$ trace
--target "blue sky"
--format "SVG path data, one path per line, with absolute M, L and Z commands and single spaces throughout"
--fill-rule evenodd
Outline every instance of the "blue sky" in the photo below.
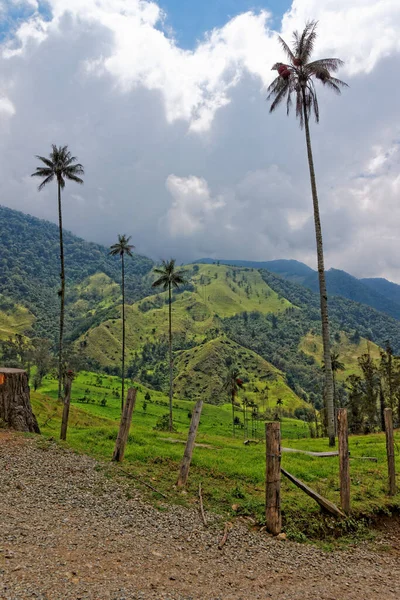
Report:
M 202 39 L 204 33 L 214 28 L 223 26 L 228 20 L 236 15 L 249 10 L 269 9 L 278 23 L 285 11 L 292 5 L 290 0 L 270 0 L 264 1 L 248 0 L 161 0 L 157 3 L 167 12 L 168 18 L 166 25 L 171 27 L 180 46 L 187 48 L 191 48 L 196 45 L 196 41 Z
M 261 1 L 253 0 L 159 0 L 156 2 L 163 8 L 167 15 L 166 28 L 170 28 L 180 47 L 187 48 L 194 48 L 199 40 L 203 39 L 205 33 L 216 27 L 221 27 L 233 17 L 241 13 L 251 10 L 258 11 L 262 9 L 268 9 L 273 15 L 273 25 L 279 28 L 279 23 L 282 16 L 291 6 L 291 0 L 267 0 Z M 15 6 L 8 0 L 4 0 L 7 8 L 7 17 L 0 20 L 0 40 L 8 35 L 10 30 L 14 29 L 18 22 L 30 16 L 33 11 L 31 6 L 23 3 Z M 41 14 L 45 16 L 48 9 L 45 2 L 41 0 L 39 4 Z

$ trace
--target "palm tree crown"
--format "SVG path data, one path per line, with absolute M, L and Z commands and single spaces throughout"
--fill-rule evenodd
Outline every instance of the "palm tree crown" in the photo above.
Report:
M 304 111 L 308 118 L 313 112 L 317 123 L 319 119 L 319 107 L 315 86 L 316 78 L 339 95 L 342 87 L 347 87 L 346 83 L 332 76 L 344 62 L 337 58 L 328 58 L 310 61 L 317 35 L 316 31 L 317 21 L 308 21 L 302 33 L 294 32 L 292 48 L 279 36 L 279 41 L 288 59 L 290 64 L 278 62 L 271 68 L 278 71 L 278 76 L 269 86 L 267 100 L 272 100 L 269 112 L 273 112 L 286 98 L 287 115 L 289 113 L 293 103 L 293 96 L 295 96 L 296 114 L 300 121 L 300 127 L 304 126 Z
M 110 255 L 114 256 L 118 255 L 122 257 L 125 254 L 132 257 L 132 251 L 136 246 L 128 244 L 132 236 L 127 237 L 124 233 L 123 235 L 118 235 L 118 242 L 114 244 L 110 247 Z
M 170 286 L 173 288 L 177 288 L 181 285 L 185 283 L 185 280 L 183 271 L 176 271 L 175 268 L 176 259 L 172 259 L 168 261 L 162 259 L 162 266 L 159 268 L 154 268 L 154 272 L 160 276 L 152 285 L 152 287 L 163 287 L 166 291 Z
M 40 160 L 45 166 L 37 167 L 35 172 L 30 176 L 44 178 L 38 188 L 40 191 L 49 183 L 56 179 L 62 190 L 65 186 L 65 179 L 70 180 L 83 185 L 83 180 L 79 176 L 84 174 L 84 167 L 79 163 L 75 163 L 77 158 L 71 155 L 67 145 L 58 147 L 53 144 L 49 158 L 37 155 L 36 158 Z

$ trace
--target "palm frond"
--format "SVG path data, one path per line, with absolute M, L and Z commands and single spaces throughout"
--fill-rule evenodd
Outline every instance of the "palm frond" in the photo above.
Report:
M 289 91 L 289 85 L 285 85 L 285 86 L 281 88 L 281 89 L 275 96 L 275 98 L 271 104 L 269 113 L 270 112 L 271 114 L 281 103 L 285 98 Z
M 65 172 L 65 177 L 69 180 L 73 181 L 79 184 L 83 184 L 84 183 L 83 179 L 80 178 L 75 175 L 68 172 Z M 64 184 L 63 188 L 65 186 L 65 182 Z
M 84 171 L 83 167 L 80 163 L 72 164 L 77 159 L 71 155 L 67 145 L 58 147 L 54 144 L 52 144 L 52 149 L 48 158 L 38 155 L 35 157 L 47 166 L 45 167 L 38 167 L 32 176 L 37 176 L 45 178 L 45 182 L 39 186 L 39 190 L 43 189 L 44 186 L 55 178 L 63 190 L 65 186 L 65 178 L 80 184 L 83 184 L 83 180 L 78 175 L 84 175 Z
M 309 59 L 312 54 L 317 36 L 316 30 L 317 26 L 317 21 L 309 21 L 307 23 L 302 36 L 302 50 L 300 56 L 303 62 L 303 64 L 307 63 Z
M 162 276 L 157 280 L 153 282 L 152 287 L 158 287 L 162 286 L 165 289 L 167 289 L 169 285 L 169 281 L 167 277 L 166 276 Z
M 38 190 L 41 191 L 48 183 L 52 182 L 54 178 L 54 174 L 52 174 L 50 175 L 42 181 L 38 187 Z M 33 175 L 35 175 L 34 173 Z
M 344 65 L 343 61 L 337 58 L 327 58 L 323 59 L 319 59 L 315 61 L 308 62 L 306 66 L 307 70 L 321 69 L 325 69 L 329 71 L 336 72 L 340 67 Z
M 53 169 L 54 169 L 54 164 L 52 160 L 48 158 L 38 155 L 36 155 L 36 158 L 44 163 L 48 168 Z
M 278 36 L 278 40 L 287 57 L 291 62 L 293 61 L 295 57 L 292 51 L 288 45 L 283 39 L 281 36 Z
M 32 176 L 47 177 L 52 174 L 54 174 L 54 170 L 46 167 L 37 167 L 35 172 L 30 175 Z
M 130 242 L 131 236 L 128 237 L 124 234 L 118 234 L 118 242 L 110 246 L 110 250 L 109 254 L 114 256 L 119 255 L 121 256 L 125 254 L 129 256 L 133 256 L 131 250 L 135 248 L 135 246 L 128 243 Z

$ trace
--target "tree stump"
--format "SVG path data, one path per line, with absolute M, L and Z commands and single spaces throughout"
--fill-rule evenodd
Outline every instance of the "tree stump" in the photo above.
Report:
M 32 411 L 30 400 L 30 393 L 27 375 L 25 371 L 21 369 L 5 368 L 0 368 L 0 421 L 2 421 L 9 427 L 18 431 L 40 433 L 40 430 L 35 416 Z

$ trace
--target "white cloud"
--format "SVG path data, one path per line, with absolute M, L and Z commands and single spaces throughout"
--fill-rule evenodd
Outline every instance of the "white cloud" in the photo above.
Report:
M 155 2 L 132 0 L 48 0 L 52 18 L 45 20 L 32 1 L 30 14 L 3 45 L 0 60 L 0 173 L 3 183 L 2 200 L 5 204 L 44 217 L 56 219 L 54 189 L 37 194 L 35 182 L 28 177 L 36 165 L 34 154 L 45 153 L 52 143 L 67 143 L 86 167 L 85 187 L 68 186 L 65 195 L 65 226 L 85 237 L 110 244 L 119 230 L 132 234 L 138 251 L 157 257 L 172 255 L 181 260 L 207 255 L 224 258 L 267 259 L 285 257 L 314 262 L 315 245 L 304 137 L 293 117 L 287 119 L 284 110 L 268 116 L 265 87 L 272 77 L 271 65 L 282 57 L 267 11 L 242 14 L 206 35 L 193 51 L 183 50 L 163 29 L 165 15 Z M 398 104 L 400 85 L 397 79 L 400 32 L 400 6 L 397 0 L 296 0 L 282 22 L 282 35 L 290 39 L 293 28 L 302 27 L 307 17 L 320 19 L 316 55 L 338 55 L 347 62 L 343 74 L 352 86 L 339 99 L 320 89 L 321 123 L 312 133 L 328 266 L 342 267 L 362 276 L 385 274 L 400 281 L 400 264 L 396 252 L 399 195 Z
M 7 116 L 13 116 L 15 113 L 15 108 L 11 101 L 6 97 L 0 97 L 0 114 Z

